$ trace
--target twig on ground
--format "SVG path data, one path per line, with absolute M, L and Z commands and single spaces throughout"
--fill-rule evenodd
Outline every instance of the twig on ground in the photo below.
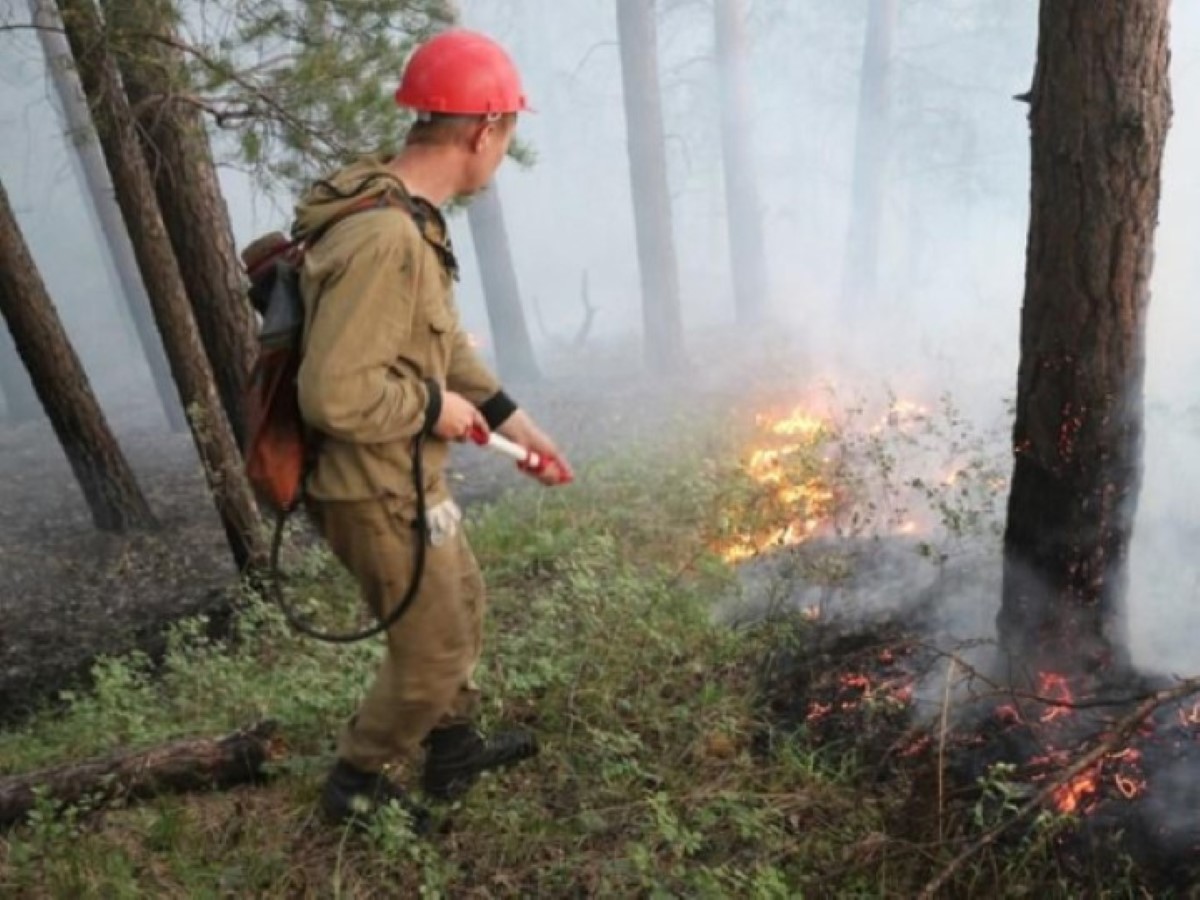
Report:
M 943 693 L 939 730 L 937 761 L 937 827 L 939 840 L 944 839 L 945 785 L 945 773 L 944 768 L 946 740 L 948 729 L 948 712 L 950 704 L 951 685 L 957 668 L 957 660 L 952 658 L 948 661 Z

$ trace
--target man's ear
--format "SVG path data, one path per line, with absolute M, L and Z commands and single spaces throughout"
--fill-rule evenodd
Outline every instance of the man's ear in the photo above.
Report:
M 496 123 L 483 120 L 472 130 L 469 145 L 472 152 L 478 153 L 485 149 L 489 142 L 496 139 Z

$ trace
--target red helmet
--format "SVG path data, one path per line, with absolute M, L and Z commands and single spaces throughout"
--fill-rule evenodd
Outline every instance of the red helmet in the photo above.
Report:
M 420 46 L 410 58 L 395 96 L 398 104 L 422 112 L 456 114 L 512 113 L 529 110 L 516 67 L 502 47 L 484 35 L 463 29 L 452 29 L 439 34 Z

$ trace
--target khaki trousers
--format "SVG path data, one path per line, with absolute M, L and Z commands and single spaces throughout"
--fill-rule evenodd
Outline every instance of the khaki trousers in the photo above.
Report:
M 480 570 L 461 527 L 437 547 L 427 542 L 423 576 L 417 596 L 399 622 L 387 631 L 387 653 L 360 707 L 339 737 L 338 757 L 363 770 L 373 772 L 398 759 L 412 761 L 420 755 L 422 742 L 433 728 L 469 721 L 476 712 L 480 695 L 472 677 L 480 656 L 486 598 Z M 415 560 L 415 530 L 411 520 L 401 514 L 398 501 L 370 501 L 313 503 L 316 520 L 334 554 L 357 579 L 365 603 L 384 617 L 400 603 L 410 583 Z

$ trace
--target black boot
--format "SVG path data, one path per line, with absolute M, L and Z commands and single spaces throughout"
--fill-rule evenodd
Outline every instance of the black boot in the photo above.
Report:
M 428 750 L 424 772 L 423 787 L 426 794 L 440 800 L 454 800 L 464 795 L 483 772 L 509 766 L 536 755 L 538 751 L 537 739 L 530 731 L 518 730 L 501 732 L 485 738 L 471 726 L 463 724 L 437 729 L 431 732 L 426 742 Z
M 350 823 L 361 828 L 378 809 L 394 801 L 410 816 L 412 832 L 425 835 L 431 824 L 429 811 L 414 802 L 405 791 L 380 772 L 366 772 L 339 759 L 329 773 L 322 792 L 321 803 L 323 813 L 330 822 L 338 825 Z

